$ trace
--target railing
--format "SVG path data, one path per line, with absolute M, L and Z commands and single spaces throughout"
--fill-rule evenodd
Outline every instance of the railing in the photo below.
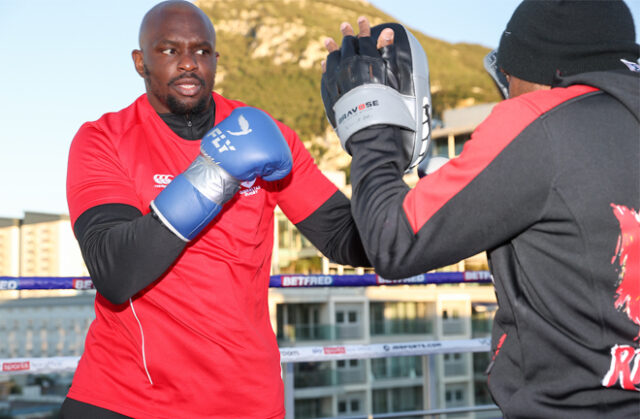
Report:
M 433 334 L 434 326 L 432 321 L 425 319 L 386 319 L 388 320 L 376 321 L 370 321 L 370 332 L 372 336 L 387 335 L 409 335 L 413 334 L 428 335 Z
M 363 339 L 363 331 L 361 325 L 331 325 L 327 324 L 307 325 L 298 325 L 288 324 L 282 326 L 278 331 L 277 338 L 280 343 L 288 343 L 303 342 L 323 340 L 338 340 L 359 339 Z

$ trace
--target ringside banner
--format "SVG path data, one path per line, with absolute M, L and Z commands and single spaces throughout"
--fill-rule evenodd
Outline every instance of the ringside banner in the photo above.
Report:
M 487 271 L 468 271 L 464 272 L 433 272 L 402 279 L 387 279 L 375 274 L 368 274 L 358 275 L 354 274 L 340 275 L 305 275 L 293 274 L 271 275 L 269 287 L 277 288 L 300 287 L 353 287 L 391 285 L 404 285 L 458 283 L 491 283 L 491 274 Z M 5 290 L 64 289 L 87 290 L 94 289 L 90 277 L 18 277 L 0 276 L 0 291 Z

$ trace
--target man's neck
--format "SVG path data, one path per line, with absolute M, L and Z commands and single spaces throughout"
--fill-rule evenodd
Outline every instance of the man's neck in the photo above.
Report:
M 210 105 L 202 112 L 190 114 L 172 114 L 174 113 L 158 114 L 169 127 L 173 131 L 179 136 L 184 139 L 191 140 L 199 140 L 214 126 L 215 118 L 215 103 L 212 98 Z

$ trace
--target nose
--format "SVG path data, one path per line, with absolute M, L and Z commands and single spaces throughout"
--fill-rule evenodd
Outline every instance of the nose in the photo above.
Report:
M 196 58 L 194 55 L 195 54 L 187 53 L 186 54 L 182 54 L 178 63 L 179 70 L 180 69 L 186 71 L 193 71 L 197 69 L 198 68 L 198 64 Z

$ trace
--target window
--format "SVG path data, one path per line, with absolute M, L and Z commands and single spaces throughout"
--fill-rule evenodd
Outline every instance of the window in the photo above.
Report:
M 347 306 L 345 305 L 336 305 L 335 318 L 336 322 L 335 327 L 336 332 L 335 337 L 337 339 L 357 339 L 362 338 L 363 334 L 362 326 L 360 320 L 360 310 L 352 305 Z
M 338 368 L 359 368 L 360 366 L 360 360 L 358 359 L 350 359 L 348 360 L 340 360 L 336 361 L 336 364 Z
M 349 311 L 348 314 L 348 322 L 351 323 L 356 323 L 357 321 L 357 312 L 355 311 Z
M 350 402 L 350 409 L 352 413 L 360 411 L 360 401 L 356 399 L 352 399 Z
M 364 399 L 364 394 L 351 393 L 344 396 L 339 399 L 337 403 L 337 410 L 339 415 L 351 415 L 361 413 L 362 400 Z
M 467 405 L 467 396 L 466 398 L 467 391 L 465 386 L 461 384 L 454 384 L 450 385 L 447 385 L 445 389 L 445 403 L 446 407 L 462 407 Z
M 470 373 L 468 364 L 469 354 L 454 353 L 456 354 L 445 354 L 443 357 L 444 375 L 448 377 L 455 376 L 465 376 Z
M 372 335 L 396 334 L 425 334 L 432 333 L 433 329 L 433 317 L 429 315 L 428 303 L 422 302 L 383 302 L 385 303 L 373 302 L 370 307 L 371 318 L 370 325 L 370 330 Z
M 442 137 L 440 138 L 434 138 L 432 141 L 432 156 L 439 156 L 449 158 L 448 145 L 448 137 Z
M 466 133 L 468 134 L 463 134 L 455 136 L 455 156 L 458 156 L 462 151 L 465 143 L 471 138 L 471 133 Z
M 363 383 L 366 381 L 366 371 L 364 367 L 364 363 L 357 359 L 353 359 L 349 360 L 342 360 L 336 361 L 336 383 L 340 385 L 344 384 Z
M 346 413 L 347 411 L 347 405 L 346 401 L 343 400 L 338 402 L 338 413 Z
M 294 408 L 295 412 L 295 418 L 298 419 L 306 418 L 325 417 L 332 416 L 330 408 L 330 401 L 326 398 L 317 398 L 313 399 L 296 399 Z
M 321 309 L 318 304 L 302 304 L 279 304 L 276 306 L 277 328 L 277 336 L 279 340 L 292 342 L 297 341 L 327 339 L 328 335 L 327 326 L 320 324 L 321 315 L 320 311 Z

